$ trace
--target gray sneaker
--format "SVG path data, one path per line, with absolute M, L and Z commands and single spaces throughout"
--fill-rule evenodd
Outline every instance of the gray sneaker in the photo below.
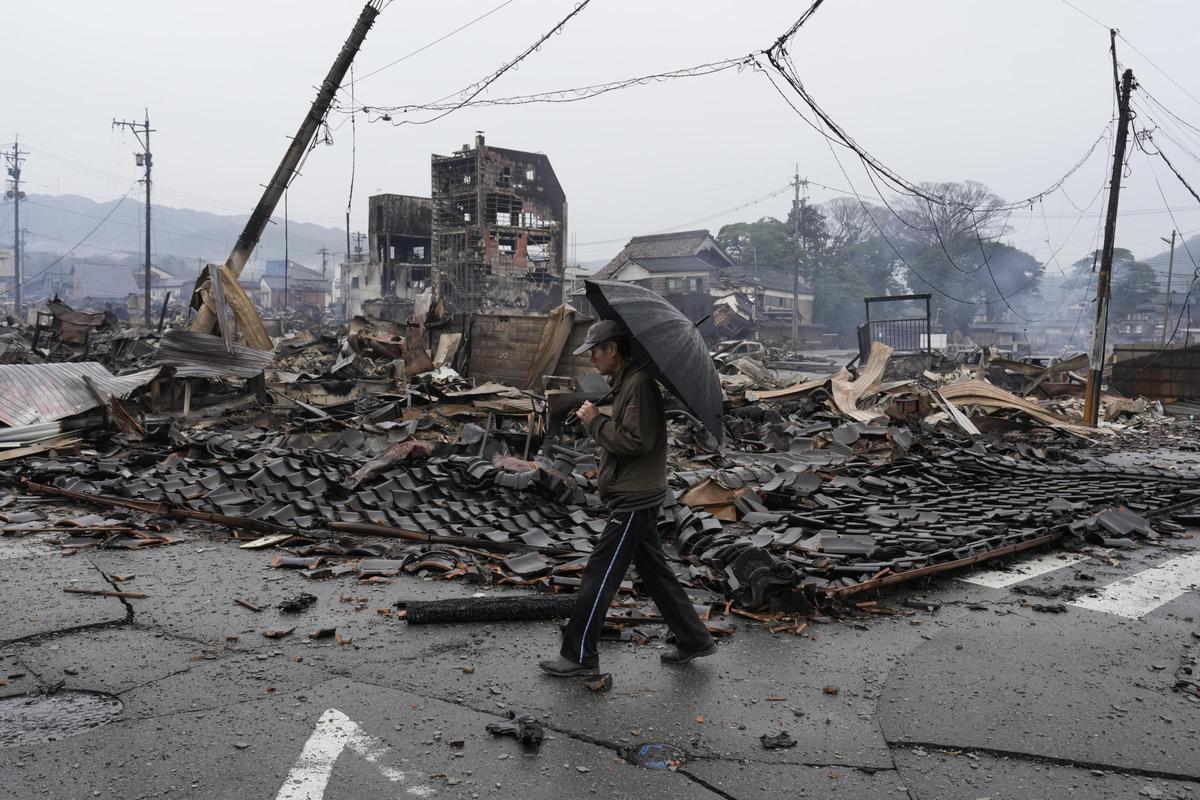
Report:
M 599 674 L 598 664 L 590 666 L 573 661 L 560 655 L 553 659 L 540 661 L 538 666 L 547 674 L 557 677 L 581 677 L 594 676 Z

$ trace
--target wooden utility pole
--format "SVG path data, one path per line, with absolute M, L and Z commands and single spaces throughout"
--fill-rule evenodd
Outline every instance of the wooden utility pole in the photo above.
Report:
M 1103 371 L 1106 358 L 1106 340 L 1112 266 L 1115 241 L 1115 229 L 1130 110 L 1130 99 L 1133 83 L 1132 69 L 1126 69 L 1122 77 L 1119 101 L 1119 114 L 1102 253 L 1096 300 L 1096 314 L 1085 395 L 1084 424 L 1091 427 L 1097 427 Z
M 147 109 L 144 123 L 113 120 L 113 127 L 127 127 L 134 133 L 142 147 L 142 153 L 136 154 L 137 164 L 144 167 L 145 201 L 145 243 L 144 266 L 144 323 L 146 328 L 151 328 L 151 285 L 152 281 L 151 266 L 151 177 L 152 157 L 150 147 L 150 129 Z
M 1168 342 L 1170 314 L 1171 310 L 1171 286 L 1173 274 L 1173 260 L 1177 231 L 1173 230 L 1169 241 L 1170 249 L 1168 273 L 1166 287 L 1166 297 L 1164 307 L 1163 330 L 1162 344 L 1165 349 Z M 1159 237 L 1165 243 L 1169 242 L 1165 237 Z
M 20 202 L 25 196 L 20 188 L 22 155 L 17 141 L 14 141 L 11 153 L 6 153 L 5 157 L 9 164 L 8 173 L 12 188 L 6 192 L 6 198 L 14 200 L 13 256 L 14 260 L 14 315 L 19 321 L 22 301 L 22 282 L 21 259 L 22 254 L 20 221 L 19 216 Z

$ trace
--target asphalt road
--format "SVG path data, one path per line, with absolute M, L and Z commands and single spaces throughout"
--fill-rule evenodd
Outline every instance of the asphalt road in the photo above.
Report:
M 1180 667 L 1200 657 L 1200 541 L 1180 540 L 1107 555 L 1039 554 L 885 596 L 880 604 L 912 615 L 873 615 L 810 626 L 803 635 L 773 634 L 744 619 L 715 655 L 684 669 L 660 666 L 661 644 L 605 643 L 601 663 L 615 681 L 606 695 L 538 673 L 536 660 L 557 650 L 555 623 L 412 627 L 381 611 L 399 599 L 464 596 L 475 590 L 462 584 L 401 578 L 390 584 L 357 585 L 351 579 L 315 582 L 270 567 L 268 553 L 242 550 L 216 536 L 195 532 L 177 545 L 137 552 L 95 551 L 66 558 L 40 538 L 0 539 L 0 798 L 261 798 L 265 800 L 356 800 L 417 797 L 468 798 L 832 798 L 929 800 L 1200 797 L 1200 697 L 1174 689 Z M 535 754 L 484 730 L 510 710 L 531 713 L 545 724 L 546 740 Z M 644 743 L 669 743 L 689 755 L 676 771 L 639 768 L 619 759 L 619 749 Z M 301 590 L 319 597 L 310 610 L 289 617 L 273 606 Z M 143 592 L 147 598 L 127 600 L 63 593 L 66 586 Z M 798 742 L 790 749 L 765 750 L 758 737 L 784 730 Z M 87 714 L 93 728 L 52 730 Z M 269 640 L 261 631 L 295 627 L 290 637 Z M 309 633 L 332 626 L 340 638 L 310 639 Z M 232 602 L 237 596 L 268 609 L 257 614 Z M 50 689 L 56 693 L 32 706 L 26 701 Z M 1059 614 L 1034 609 L 1062 603 Z

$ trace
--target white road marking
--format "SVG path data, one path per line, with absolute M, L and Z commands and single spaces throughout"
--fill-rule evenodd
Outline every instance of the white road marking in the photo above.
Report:
M 1167 603 L 1200 586 L 1200 552 L 1170 560 L 1157 566 L 1116 581 L 1098 590 L 1097 595 L 1081 597 L 1070 604 L 1074 606 L 1134 619 L 1140 618 Z
M 1048 573 L 1067 566 L 1087 560 L 1086 556 L 1068 553 L 1048 553 L 1037 557 L 1014 564 L 1003 570 L 988 570 L 979 572 L 960 578 L 961 581 L 991 588 L 1005 588 L 1037 576 Z
M 348 749 L 376 767 L 390 782 L 401 784 L 408 783 L 407 773 L 382 763 L 391 751 L 381 740 L 366 733 L 360 726 L 339 710 L 329 709 L 322 714 L 296 762 L 276 796 L 276 800 L 322 800 L 335 763 L 343 750 Z M 406 794 L 417 797 L 430 797 L 436 790 L 426 785 L 411 785 L 404 789 Z

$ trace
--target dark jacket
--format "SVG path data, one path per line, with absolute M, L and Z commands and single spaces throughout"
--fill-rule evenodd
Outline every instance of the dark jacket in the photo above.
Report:
M 665 492 L 667 481 L 666 455 L 667 441 L 664 401 L 656 381 L 646 372 L 629 363 L 613 381 L 614 395 L 612 418 L 601 414 L 588 427 L 588 431 L 602 450 L 599 463 L 598 484 L 601 499 L 615 507 L 620 507 L 623 499 L 660 496 Z

